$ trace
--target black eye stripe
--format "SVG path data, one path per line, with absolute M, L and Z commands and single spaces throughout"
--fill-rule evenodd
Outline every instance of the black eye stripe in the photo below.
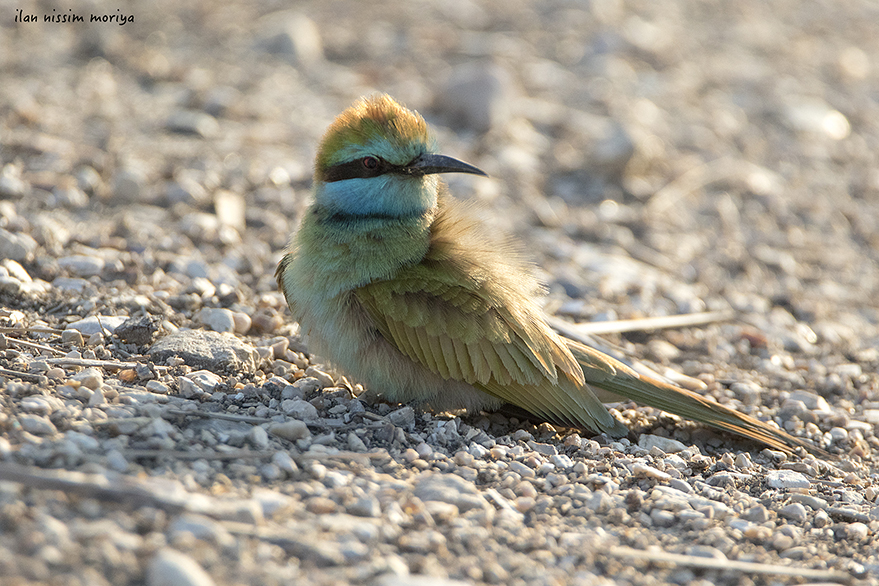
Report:
M 373 168 L 369 168 L 364 165 L 364 158 L 360 158 L 328 167 L 324 172 L 323 177 L 323 182 L 331 182 L 355 178 L 369 178 L 378 176 L 386 173 L 395 171 L 401 168 L 386 161 L 378 157 L 371 157 L 379 163 Z

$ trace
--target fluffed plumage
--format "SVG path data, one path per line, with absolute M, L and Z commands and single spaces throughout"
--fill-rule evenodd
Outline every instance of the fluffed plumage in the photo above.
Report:
M 384 95 L 359 101 L 337 118 L 324 136 L 315 166 L 315 197 L 275 275 L 293 313 L 314 351 L 388 399 L 436 409 L 493 410 L 508 402 L 549 421 L 619 437 L 629 430 L 611 415 L 593 391 L 593 387 L 744 436 L 789 453 L 798 446 L 820 454 L 810 443 L 692 392 L 640 375 L 620 362 L 593 349 L 560 336 L 548 326 L 535 299 L 541 291 L 528 264 L 510 243 L 491 236 L 465 207 L 450 196 L 436 174 L 446 172 L 483 173 L 471 165 L 437 154 L 424 119 Z

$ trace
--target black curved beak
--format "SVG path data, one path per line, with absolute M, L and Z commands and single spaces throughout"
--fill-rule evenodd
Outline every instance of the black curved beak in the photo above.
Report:
M 435 154 L 422 154 L 404 167 L 409 174 L 422 176 L 424 175 L 442 173 L 466 173 L 479 175 L 489 177 L 486 173 L 480 169 L 474 166 L 454 158 L 448 156 Z

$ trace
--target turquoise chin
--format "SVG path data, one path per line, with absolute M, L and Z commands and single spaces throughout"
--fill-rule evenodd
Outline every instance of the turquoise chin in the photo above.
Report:
M 362 216 L 409 217 L 422 214 L 437 205 L 438 179 L 434 176 L 411 177 L 390 173 L 379 177 L 350 179 L 315 185 L 315 202 L 324 207 L 346 215 Z

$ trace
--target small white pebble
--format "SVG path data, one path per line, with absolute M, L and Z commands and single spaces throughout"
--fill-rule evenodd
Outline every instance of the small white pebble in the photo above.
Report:
M 302 421 L 293 419 L 283 422 L 273 424 L 269 427 L 268 432 L 275 436 L 286 440 L 293 441 L 309 438 L 311 434 L 306 424 Z
M 234 325 L 234 330 L 236 333 L 245 334 L 249 331 L 252 325 L 252 320 L 250 316 L 243 312 L 232 312 L 232 316 Z
M 749 453 L 743 452 L 737 455 L 735 459 L 735 466 L 740 469 L 750 469 L 753 465 Z
M 769 528 L 759 525 L 753 525 L 753 524 L 743 531 L 743 536 L 748 539 L 757 543 L 761 543 L 766 541 L 772 536 L 772 532 Z
M 156 380 L 150 380 L 145 385 L 147 390 L 153 393 L 165 395 L 170 392 L 170 388 L 166 385 Z
M 509 454 L 509 449 L 505 446 L 497 445 L 490 449 L 490 454 L 493 459 L 498 460 L 505 459 Z
M 865 541 L 869 535 L 869 528 L 866 524 L 859 522 L 853 522 L 844 527 L 844 531 L 846 538 L 852 541 L 859 542 Z
M 800 489 L 809 489 L 810 483 L 806 476 L 798 472 L 790 470 L 775 470 L 767 473 L 766 478 L 767 484 L 770 488 L 790 490 L 795 488 Z
M 298 466 L 287 451 L 277 451 L 272 457 L 271 462 L 282 471 L 290 475 L 298 471 Z
M 430 445 L 425 442 L 421 442 L 416 446 L 415 450 L 420 458 L 427 458 L 432 455 L 434 450 Z
M 363 452 L 367 451 L 367 447 L 363 441 L 354 431 L 349 432 L 347 439 L 348 446 L 351 451 L 359 452 Z
M 669 474 L 650 466 L 639 462 L 633 465 L 632 470 L 633 475 L 660 480 L 664 480 L 666 481 L 671 480 L 671 476 Z
M 473 443 L 468 447 L 468 451 L 474 458 L 479 459 L 483 459 L 489 454 L 489 450 L 479 444 Z
M 474 461 L 474 457 L 469 453 L 465 451 L 457 451 L 454 456 L 454 461 L 456 465 L 463 466 L 472 466 Z
M 846 440 L 849 436 L 849 432 L 845 429 L 841 427 L 833 427 L 828 432 L 833 443 L 841 442 Z
M 561 469 L 566 470 L 573 467 L 574 463 L 572 459 L 566 455 L 562 454 L 550 456 L 550 462 L 557 467 Z
M 96 388 L 92 393 L 87 404 L 91 407 L 97 406 L 106 404 L 106 400 L 103 392 L 101 388 Z
M 573 447 L 580 448 L 583 442 L 582 438 L 578 434 L 574 433 L 567 436 L 564 440 L 563 445 L 567 447 Z
M 533 478 L 535 474 L 534 470 L 530 468 L 521 462 L 517 461 L 511 461 L 509 464 L 509 469 L 524 478 Z
M 537 490 L 531 482 L 524 481 L 520 481 L 515 487 L 514 491 L 518 496 L 535 498 L 537 495 Z
M 327 373 L 316 368 L 310 365 L 305 371 L 306 376 L 315 378 L 320 384 L 321 388 L 331 387 L 335 385 L 332 377 Z
M 555 469 L 554 465 L 550 463 L 542 463 L 537 468 L 537 474 L 544 475 L 552 473 Z

